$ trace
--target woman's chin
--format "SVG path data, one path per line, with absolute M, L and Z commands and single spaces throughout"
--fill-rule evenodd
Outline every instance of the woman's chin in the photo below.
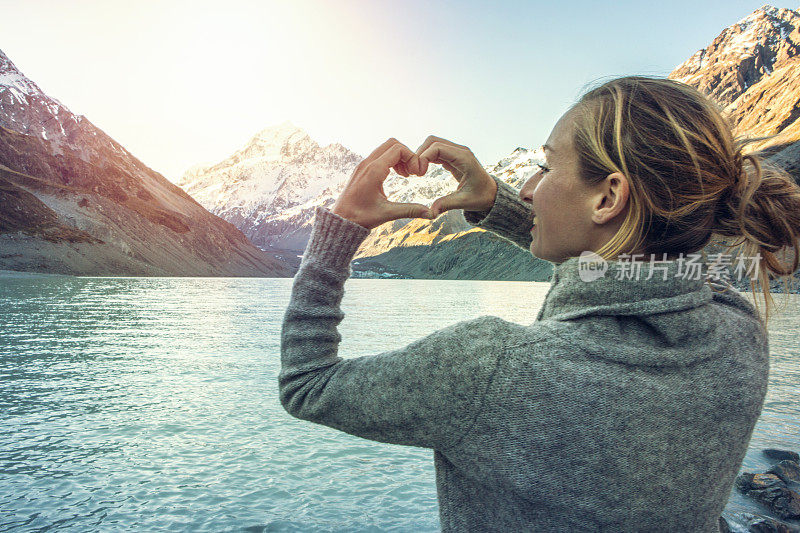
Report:
M 536 239 L 531 243 L 531 244 L 529 249 L 532 255 L 538 259 L 550 262 L 560 262 L 564 259 L 547 252 L 541 249 Z
M 530 251 L 533 256 L 539 259 L 548 260 L 544 257 L 542 257 L 542 252 L 538 249 L 537 242 L 534 240 L 531 244 L 529 249 Z

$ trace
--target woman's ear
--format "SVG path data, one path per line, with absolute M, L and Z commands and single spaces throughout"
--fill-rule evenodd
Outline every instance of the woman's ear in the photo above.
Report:
M 622 173 L 616 172 L 609 175 L 602 181 L 596 185 L 596 191 L 593 197 L 593 206 L 592 221 L 598 224 L 604 224 L 618 216 L 620 213 L 624 212 L 628 202 L 629 194 L 629 182 Z

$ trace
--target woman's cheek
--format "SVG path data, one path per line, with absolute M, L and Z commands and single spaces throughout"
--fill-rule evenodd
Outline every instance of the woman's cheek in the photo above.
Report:
M 552 192 L 545 186 L 541 186 L 545 181 L 540 181 L 532 194 L 532 204 L 533 210 L 540 220 L 544 218 L 549 218 L 549 213 L 551 213 L 555 204 Z

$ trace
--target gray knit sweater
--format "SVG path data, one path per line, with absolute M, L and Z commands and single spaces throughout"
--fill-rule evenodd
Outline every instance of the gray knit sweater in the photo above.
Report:
M 401 348 L 370 356 L 343 358 L 337 354 L 342 293 L 354 252 L 370 231 L 320 207 L 283 322 L 279 390 L 281 404 L 293 416 L 376 441 L 433 449 L 441 531 L 641 531 L 718 532 L 718 519 L 727 501 L 765 397 L 769 367 L 767 337 L 752 305 L 733 288 L 717 293 L 705 280 L 679 274 L 678 260 L 656 270 L 644 263 L 639 280 L 613 274 L 614 261 L 603 278 L 588 282 L 579 278 L 578 257 L 554 265 L 550 288 L 536 321 L 525 326 L 488 315 L 451 325 Z M 527 248 L 531 240 L 529 208 L 514 189 L 498 179 L 498 197 L 490 212 L 465 212 L 467 220 Z

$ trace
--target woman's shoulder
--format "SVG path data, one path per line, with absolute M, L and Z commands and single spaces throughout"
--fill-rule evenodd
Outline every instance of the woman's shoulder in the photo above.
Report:
M 747 299 L 746 294 L 740 291 L 729 282 L 725 280 L 709 279 L 707 283 L 711 289 L 713 301 L 717 304 L 727 306 L 738 312 L 740 312 L 749 317 L 758 318 L 758 313 L 753 303 Z

